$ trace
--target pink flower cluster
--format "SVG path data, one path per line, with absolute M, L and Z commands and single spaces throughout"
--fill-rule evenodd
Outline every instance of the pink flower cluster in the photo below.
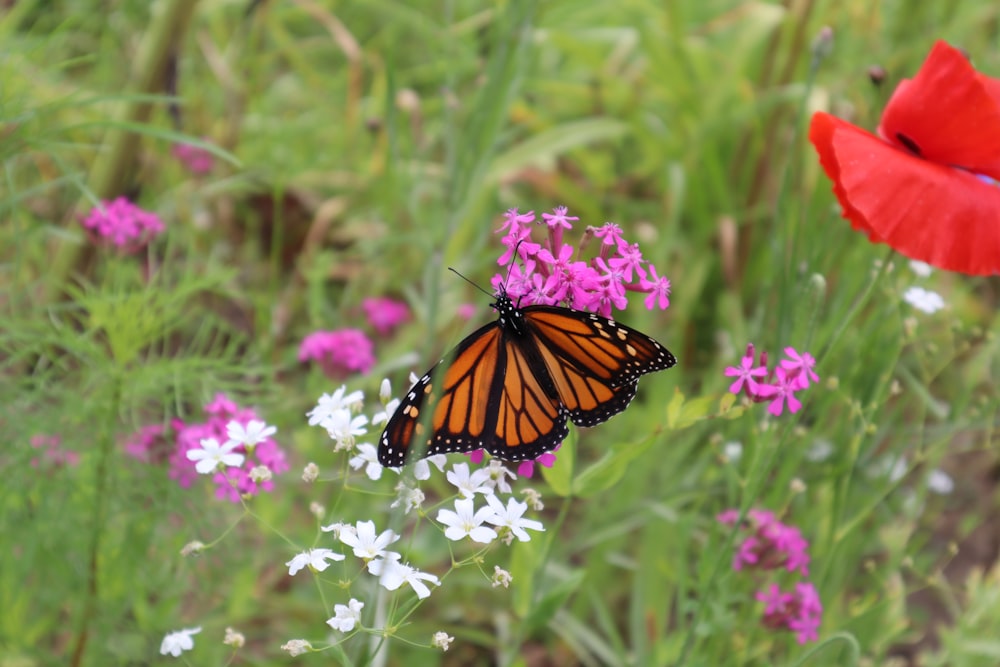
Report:
M 250 420 L 261 420 L 254 410 L 240 407 L 221 393 L 204 408 L 208 416 L 204 423 L 185 423 L 178 419 L 171 424 L 176 434 L 176 445 L 169 458 L 170 468 L 169 476 L 185 488 L 189 487 L 198 476 L 195 465 L 186 455 L 189 450 L 201 449 L 201 439 L 212 438 L 224 443 L 229 439 L 226 427 L 229 422 L 236 421 L 245 426 Z M 242 445 L 233 450 L 246 456 L 242 467 L 228 467 L 225 472 L 215 472 L 212 478 L 217 497 L 239 503 L 242 494 L 257 495 L 261 490 L 270 491 L 275 487 L 273 481 L 268 480 L 258 484 L 250 476 L 250 471 L 257 466 L 264 465 L 275 475 L 287 471 L 289 467 L 284 453 L 273 439 L 268 438 L 257 444 L 250 453 Z
M 210 172 L 214 166 L 214 156 L 208 151 L 203 148 L 189 144 L 183 143 L 179 143 L 174 145 L 171 152 L 175 158 L 183 164 L 188 171 L 197 176 L 206 174 Z
M 140 208 L 124 197 L 119 197 L 110 202 L 106 201 L 93 209 L 81 224 L 93 234 L 128 252 L 132 252 L 142 248 L 153 238 L 164 231 L 164 225 L 156 215 Z
M 794 413 L 801 409 L 801 403 L 794 393 L 803 390 L 820 379 L 814 370 L 815 360 L 809 353 L 798 353 L 793 347 L 786 347 L 784 351 L 788 358 L 781 360 L 779 365 L 772 370 L 767 369 L 767 351 L 761 353 L 759 364 L 755 363 L 755 352 L 753 344 L 749 343 L 739 366 L 728 366 L 724 372 L 726 376 L 738 378 L 730 386 L 729 391 L 735 394 L 743 392 L 754 402 L 771 402 L 767 411 L 776 416 L 780 416 L 786 404 L 790 413 Z
M 343 378 L 352 373 L 367 373 L 375 365 L 374 347 L 372 342 L 363 331 L 352 327 L 328 331 L 319 331 L 309 334 L 300 345 L 298 356 L 299 361 L 314 361 L 322 367 L 326 375 L 332 378 Z
M 33 457 L 30 462 L 31 467 L 37 468 L 43 465 L 55 467 L 70 466 L 76 466 L 80 460 L 80 455 L 75 451 L 62 448 L 61 436 L 55 435 L 38 434 L 31 437 L 30 442 L 31 447 L 37 450 L 42 454 L 41 458 Z
M 807 577 L 810 559 L 807 552 L 809 545 L 797 527 L 782 524 L 771 511 L 752 509 L 747 514 L 746 535 L 734 554 L 732 568 L 737 571 L 754 569 L 767 571 L 781 569 Z M 767 589 L 756 592 L 755 599 L 766 604 L 762 622 L 766 627 L 774 629 L 787 629 L 797 634 L 797 639 L 800 644 L 816 640 L 822 616 L 822 607 L 816 590 L 811 582 L 796 582 L 790 592 L 783 592 L 777 584 L 771 583 Z M 716 520 L 726 525 L 735 525 L 740 513 L 732 508 L 719 514 Z
M 536 226 L 534 211 L 522 214 L 513 208 L 504 213 L 505 221 L 498 232 L 507 231 L 501 242 L 508 249 L 498 258 L 498 265 L 507 266 L 516 253 L 520 262 L 512 265 L 509 276 L 500 272 L 491 280 L 495 291 L 504 283 L 507 294 L 519 306 L 536 304 L 568 306 L 578 310 L 587 310 L 611 318 L 612 308 L 623 309 L 627 306 L 627 291 L 646 293 L 645 305 L 647 309 L 668 308 L 671 285 L 667 278 L 659 276 L 655 267 L 642 257 L 638 244 L 630 244 L 623 238 L 620 226 L 609 222 L 600 227 L 587 227 L 578 247 L 563 243 L 563 233 L 579 218 L 569 216 L 566 207 L 556 207 L 552 213 L 542 213 L 543 223 L 547 229 L 547 238 L 541 243 L 531 241 L 531 235 Z M 592 237 L 601 240 L 597 256 L 587 261 L 578 258 Z
M 298 357 L 301 362 L 312 361 L 318 363 L 326 375 L 335 379 L 342 379 L 354 373 L 368 373 L 375 364 L 374 343 L 362 330 L 354 328 L 343 328 L 338 330 L 318 331 L 308 335 L 300 345 Z M 410 312 L 406 303 L 386 297 L 364 298 L 362 306 L 369 324 L 380 335 L 389 335 L 401 324 L 409 320 Z

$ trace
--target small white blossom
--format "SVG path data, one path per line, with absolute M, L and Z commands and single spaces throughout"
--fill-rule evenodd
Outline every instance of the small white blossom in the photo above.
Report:
M 486 499 L 493 513 L 486 521 L 499 527 L 507 527 L 510 531 L 510 535 L 517 537 L 521 541 L 529 541 L 530 537 L 525 529 L 544 531 L 544 527 L 539 521 L 521 518 L 523 514 L 527 509 L 527 503 L 518 502 L 515 498 L 511 497 L 505 507 L 500 499 L 493 495 L 489 495 Z
M 233 420 L 228 423 L 226 427 L 229 441 L 242 445 L 248 448 L 252 448 L 264 441 L 276 433 L 277 428 L 273 426 L 268 426 L 264 421 L 254 420 L 250 420 L 245 427 L 237 421 Z
M 201 542 L 196 540 L 188 543 L 181 549 L 180 553 L 184 558 L 193 554 L 197 555 L 201 553 L 201 551 L 205 549 L 205 545 Z
M 334 451 L 348 450 L 353 449 L 356 437 L 368 433 L 364 427 L 368 422 L 368 418 L 363 415 L 352 416 L 349 410 L 344 409 L 335 411 L 323 419 L 320 424 L 336 442 Z
M 400 481 L 396 486 L 397 497 L 390 506 L 392 509 L 404 504 L 404 514 L 408 514 L 412 509 L 421 507 L 425 499 L 425 494 L 418 488 L 407 486 L 404 482 Z
M 244 455 L 232 451 L 239 444 L 232 442 L 228 442 L 221 446 L 215 438 L 206 438 L 200 440 L 201 449 L 191 449 L 185 455 L 191 461 L 196 462 L 196 471 L 201 474 L 213 474 L 219 466 L 241 466 L 244 460 Z
M 496 531 L 481 524 L 494 516 L 494 511 L 489 506 L 485 506 L 475 511 L 473 499 L 469 498 L 460 498 L 455 501 L 455 510 L 440 509 L 436 520 L 446 526 L 445 536 L 452 541 L 458 541 L 468 537 L 477 542 L 487 544 L 497 537 Z
M 334 608 L 335 616 L 330 618 L 326 622 L 330 627 L 341 632 L 349 632 L 354 629 L 355 625 L 361 621 L 361 610 L 365 604 L 353 598 L 349 600 L 348 605 L 336 604 Z
M 319 468 L 314 462 L 310 462 L 305 467 L 302 474 L 302 480 L 307 483 L 313 483 L 318 477 L 320 472 Z
M 361 443 L 357 445 L 357 454 L 348 460 L 351 468 L 356 470 L 364 466 L 366 475 L 373 481 L 380 479 L 384 468 L 378 461 L 376 448 L 372 445 L 367 443 Z
M 492 580 L 492 586 L 495 587 L 502 586 L 507 589 L 512 581 L 512 575 L 507 571 L 495 565 L 495 571 Z
M 335 391 L 333 395 L 323 394 L 318 401 L 317 406 L 306 415 L 309 417 L 308 423 L 311 427 L 319 424 L 335 412 L 346 410 L 350 411 L 352 407 L 359 406 L 363 400 L 363 393 L 359 391 L 355 391 L 345 395 L 347 385 L 343 385 Z
M 385 557 L 388 545 L 398 540 L 400 536 L 393 531 L 389 529 L 376 536 L 375 525 L 373 521 L 358 521 L 354 531 L 341 530 L 339 537 L 340 541 L 353 549 L 355 556 L 368 560 L 380 557 Z
M 737 441 L 731 441 L 723 444 L 723 455 L 727 461 L 733 462 L 737 461 L 741 458 L 743 451 L 743 447 L 741 443 Z
M 485 482 L 496 492 L 507 494 L 513 493 L 507 478 L 509 477 L 511 481 L 515 481 L 518 477 L 511 471 L 498 459 L 492 458 L 485 468 L 490 478 Z
M 321 503 L 315 501 L 311 501 L 309 505 L 309 512 L 314 515 L 317 519 L 321 519 L 326 513 L 325 508 Z
M 541 498 L 541 494 L 536 490 L 532 488 L 526 488 L 522 490 L 522 495 L 525 495 L 525 500 L 529 507 L 535 511 L 540 511 L 544 509 L 544 505 Z
M 817 439 L 805 453 L 805 458 L 810 461 L 815 462 L 821 462 L 829 458 L 834 450 L 832 443 L 828 440 L 822 439 Z
M 339 539 L 341 534 L 345 530 L 351 532 L 355 532 L 353 526 L 339 522 L 335 522 L 327 526 L 321 526 L 321 531 L 326 532 L 332 532 L 335 538 Z
M 473 497 L 475 493 L 481 493 L 488 496 L 493 494 L 493 489 L 486 483 L 489 478 L 489 472 L 484 469 L 478 469 L 470 474 L 469 465 L 463 462 L 454 465 L 451 471 L 446 473 L 446 477 L 449 483 L 456 487 L 461 495 L 468 498 Z
M 225 634 L 223 642 L 226 645 L 236 648 L 242 648 L 245 644 L 245 636 L 239 632 L 228 626 L 225 630 Z
M 181 630 L 167 634 L 162 640 L 160 650 L 161 655 L 171 655 L 178 658 L 185 651 L 193 649 L 193 640 L 192 635 L 199 633 L 202 627 L 196 627 Z
M 252 468 L 249 474 L 250 479 L 256 484 L 260 484 L 272 480 L 272 472 L 266 465 L 259 465 Z
M 954 489 L 954 480 L 946 473 L 939 469 L 934 469 L 928 474 L 927 481 L 928 489 L 935 493 L 942 495 L 950 494 Z
M 903 299 L 913 307 L 926 313 L 932 314 L 943 308 L 945 304 L 943 299 L 938 293 L 915 286 L 907 288 L 903 295 Z
M 918 260 L 909 260 L 909 268 L 919 277 L 929 277 L 934 269 L 928 264 Z
M 447 651 L 450 645 L 454 641 L 454 637 L 450 636 L 444 631 L 435 632 L 432 638 L 432 646 Z
M 422 572 L 408 565 L 399 562 L 400 555 L 393 552 L 387 552 L 385 557 L 367 562 L 367 566 L 370 573 L 378 577 L 380 585 L 389 590 L 396 590 L 404 583 L 408 583 L 420 599 L 424 599 L 430 595 L 430 589 L 422 582 L 426 581 L 439 586 L 441 581 L 434 575 Z
M 293 657 L 299 656 L 311 651 L 312 647 L 309 641 L 302 639 L 293 639 L 279 647 Z
M 307 566 L 316 571 L 323 572 L 329 565 L 326 560 L 341 561 L 345 559 L 344 555 L 336 553 L 329 549 L 323 548 L 310 549 L 295 556 L 296 557 L 284 564 L 289 567 L 289 575 L 293 576 L 299 571 Z
M 447 456 L 444 454 L 436 454 L 417 461 L 413 467 L 415 479 L 423 481 L 429 479 L 431 475 L 430 464 L 432 464 L 439 469 L 442 473 L 447 462 Z

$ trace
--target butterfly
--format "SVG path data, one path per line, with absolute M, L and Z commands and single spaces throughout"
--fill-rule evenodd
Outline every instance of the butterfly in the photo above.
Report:
M 636 394 L 639 376 L 675 366 L 677 360 L 665 347 L 649 336 L 614 321 L 589 312 L 548 305 L 515 306 L 501 284 L 493 306 L 499 319 L 476 330 L 410 388 L 389 420 L 381 436 L 377 453 L 379 462 L 386 467 L 401 467 L 415 449 L 423 456 L 484 449 L 494 457 L 510 461 L 533 459 L 556 447 L 568 434 L 567 419 L 584 428 L 599 424 L 625 409 Z M 425 411 L 433 411 L 428 420 Z

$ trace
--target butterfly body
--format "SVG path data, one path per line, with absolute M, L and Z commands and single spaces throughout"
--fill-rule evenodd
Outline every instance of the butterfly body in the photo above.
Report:
M 518 309 L 502 289 L 493 305 L 499 317 L 464 339 L 453 352 L 420 378 L 403 398 L 381 436 L 378 451 L 379 462 L 386 466 L 402 466 L 417 449 L 424 455 L 482 449 L 499 458 L 512 461 L 533 459 L 557 446 L 568 434 L 567 420 L 579 426 L 593 426 L 624 410 L 635 395 L 640 375 L 671 367 L 677 362 L 671 353 L 651 337 L 593 313 L 555 306 L 533 305 Z

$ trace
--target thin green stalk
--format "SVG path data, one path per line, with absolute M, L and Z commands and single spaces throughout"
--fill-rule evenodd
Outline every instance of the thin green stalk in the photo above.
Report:
M 97 462 L 95 470 L 93 523 L 88 552 L 87 582 L 80 622 L 70 664 L 74 667 L 79 667 L 83 662 L 92 622 L 99 617 L 100 579 L 100 557 L 106 520 L 108 500 L 110 496 L 110 469 L 115 445 L 114 438 L 116 417 L 119 413 L 122 391 L 122 378 L 115 373 L 109 410 L 106 419 L 107 428 L 98 443 Z

